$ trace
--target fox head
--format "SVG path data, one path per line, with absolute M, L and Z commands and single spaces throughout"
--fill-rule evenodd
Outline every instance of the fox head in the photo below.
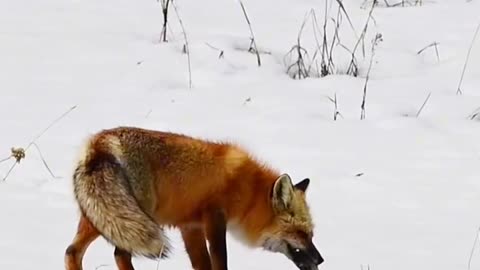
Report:
M 283 174 L 276 180 L 271 193 L 271 205 L 274 212 L 274 217 L 273 221 L 267 230 L 262 235 L 263 240 L 262 243 L 264 249 L 274 252 L 278 252 L 287 256 L 300 270 L 311 270 L 318 269 L 318 267 L 324 260 L 316 248 L 312 241 L 313 235 L 313 225 L 310 214 L 309 208 L 306 202 L 305 196 L 310 180 L 307 178 L 294 185 L 287 174 Z

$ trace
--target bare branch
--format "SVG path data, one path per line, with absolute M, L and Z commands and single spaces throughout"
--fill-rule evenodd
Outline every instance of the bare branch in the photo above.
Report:
M 416 115 L 417 119 L 418 118 L 424 107 L 428 101 L 431 95 L 431 92 L 430 92 L 422 105 L 418 111 Z
M 426 46 L 417 52 L 417 55 L 421 54 L 423 52 L 427 49 L 431 47 L 434 47 L 435 49 L 436 54 L 438 63 L 440 60 L 438 49 L 439 42 L 438 44 L 438 42 L 434 42 Z
M 224 51 L 220 49 L 215 47 L 208 43 L 205 43 L 206 45 L 212 49 L 220 52 L 219 55 L 219 59 L 224 57 Z
M 360 119 L 363 120 L 365 119 L 365 107 L 367 91 L 367 86 L 369 81 L 371 68 L 372 68 L 373 61 L 375 54 L 375 49 L 378 44 L 378 43 L 382 41 L 382 35 L 378 33 L 372 42 L 371 56 L 369 64 L 368 72 L 367 73 L 363 91 L 363 97 L 361 107 L 361 115 Z
M 187 36 L 183 22 L 179 14 L 177 7 L 173 1 L 172 0 L 172 5 L 173 7 L 179 22 L 182 29 L 182 31 L 185 41 L 185 45 L 184 50 L 187 55 L 188 68 L 189 78 L 189 89 L 193 88 L 192 87 L 192 74 L 191 67 L 190 52 L 190 48 Z
M 37 150 L 44 165 L 47 170 L 54 179 L 58 179 L 62 177 L 59 177 L 55 176 L 51 169 L 49 167 L 44 157 L 43 156 L 41 151 L 39 147 L 36 143 L 33 143 L 33 145 L 36 149 Z
M 477 27 L 471 43 L 468 51 L 466 60 L 465 61 L 461 76 L 457 89 L 457 95 L 462 94 L 461 85 L 462 85 L 464 76 L 466 69 L 470 56 L 471 51 L 473 47 L 473 45 L 477 37 L 478 33 L 480 30 L 480 22 Z
M 45 133 L 55 124 L 65 117 L 68 114 L 75 109 L 76 109 L 77 105 L 75 105 L 68 110 L 59 117 L 56 119 L 41 132 L 29 143 L 25 149 L 25 151 L 27 151 L 33 143 L 37 140 Z
M 477 230 L 475 238 L 470 254 L 468 262 L 468 270 L 472 269 L 471 268 L 471 263 L 473 256 L 474 252 L 479 241 L 480 228 L 480 226 Z
M 13 163 L 9 170 L 8 170 L 6 174 L 2 180 L 2 181 L 6 181 L 6 180 L 15 167 L 17 165 L 15 164 L 19 164 L 16 162 L 14 163 Z
M 0 163 L 2 163 L 11 159 L 13 157 L 11 155 L 5 158 L 0 160 Z
M 357 49 L 361 42 L 363 45 L 368 28 L 369 23 L 372 18 L 373 11 L 378 1 L 379 0 L 374 0 L 373 2 L 370 10 L 365 24 L 361 34 L 354 47 L 352 51 L 352 59 L 349 66 L 347 70 L 347 74 L 354 74 L 358 72 L 359 71 L 355 69 L 356 65 L 355 63 L 356 61 L 355 54 Z
M 162 11 L 163 15 L 163 24 L 160 41 L 167 42 L 167 34 L 168 16 L 168 10 L 171 0 L 161 0 Z M 158 3 L 159 0 L 157 0 Z
M 256 55 L 257 59 L 257 63 L 260 68 L 261 64 L 261 61 L 259 51 L 256 43 L 255 38 L 253 31 L 252 26 L 250 21 L 243 3 L 241 0 L 239 0 L 239 2 L 240 4 L 244 15 L 250 30 L 251 36 L 251 45 L 253 45 L 254 46 L 250 48 L 253 49 Z
M 26 148 L 16 148 L 12 147 L 11 150 L 12 154 L 11 155 L 8 159 L 2 160 L 2 162 L 7 160 L 11 158 L 12 156 L 15 160 L 15 163 L 11 166 L 7 173 L 1 181 L 5 181 L 15 167 L 21 160 L 25 158 L 25 154 L 28 149 L 33 145 L 37 147 L 37 150 L 39 150 L 38 146 L 36 144 L 36 140 L 37 140 L 48 131 L 51 127 L 62 119 L 68 114 L 76 108 L 77 106 L 75 105 L 65 112 L 59 117 L 57 118 L 43 130 L 28 144 Z M 39 152 L 41 157 L 44 163 L 44 164 L 54 178 L 56 178 L 51 171 L 43 158 L 40 151 Z

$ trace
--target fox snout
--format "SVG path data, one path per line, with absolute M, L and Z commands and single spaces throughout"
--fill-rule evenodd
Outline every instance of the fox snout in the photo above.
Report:
M 314 244 L 310 241 L 307 246 L 303 249 L 294 247 L 289 244 L 287 244 L 289 254 L 291 259 L 300 270 L 316 270 L 320 264 L 324 262 L 324 259 L 316 248 Z

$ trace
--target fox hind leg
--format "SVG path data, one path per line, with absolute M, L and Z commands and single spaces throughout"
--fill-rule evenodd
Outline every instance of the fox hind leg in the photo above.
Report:
M 114 253 L 115 260 L 118 268 L 120 270 L 134 270 L 134 268 L 131 261 L 132 257 L 132 255 L 128 252 L 117 247 L 116 246 Z
M 67 270 L 82 270 L 82 262 L 84 254 L 89 245 L 101 234 L 98 231 L 93 225 L 86 217 L 82 215 L 79 222 L 76 234 L 72 243 L 68 247 L 65 252 L 65 266 Z
M 209 255 L 206 244 L 206 241 L 203 229 L 200 227 L 181 227 L 180 229 L 181 233 L 185 246 L 187 252 L 191 262 L 192 268 L 195 270 L 211 270 L 211 264 Z

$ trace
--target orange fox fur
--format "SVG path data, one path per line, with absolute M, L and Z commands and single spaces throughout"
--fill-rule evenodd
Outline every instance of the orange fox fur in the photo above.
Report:
M 74 193 L 82 214 L 75 238 L 66 250 L 65 261 L 67 270 L 82 270 L 82 258 L 89 244 L 101 235 L 115 246 L 115 259 L 119 270 L 133 269 L 131 262 L 132 254 L 153 258 L 166 255 L 170 249 L 168 241 L 162 230 L 165 225 L 180 229 L 193 268 L 199 270 L 227 270 L 227 258 L 225 234 L 229 230 L 247 245 L 285 254 L 301 269 L 315 269 L 323 260 L 311 240 L 313 236 L 313 226 L 305 198 L 305 192 L 309 182 L 308 178 L 294 186 L 288 175 L 282 174 L 259 162 L 243 149 L 232 144 L 207 141 L 178 134 L 128 127 L 122 127 L 102 131 L 90 137 L 81 155 L 74 174 Z

